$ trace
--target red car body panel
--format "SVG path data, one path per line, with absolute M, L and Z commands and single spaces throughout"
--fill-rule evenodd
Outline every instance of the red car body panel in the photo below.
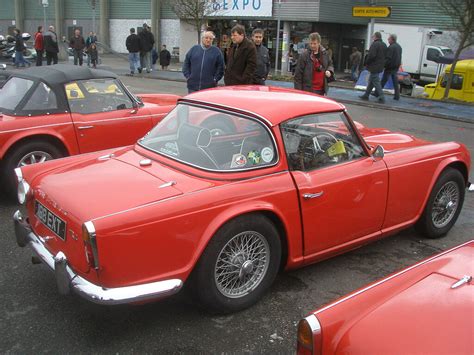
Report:
M 466 275 L 473 275 L 474 241 L 470 241 L 374 283 L 314 312 L 322 327 L 322 354 L 401 354 L 405 353 L 416 354 L 472 354 L 474 350 L 474 284 L 470 281 L 454 289 L 450 287 Z
M 401 226 L 413 224 L 421 212 L 433 183 L 442 168 L 455 161 L 469 172 L 470 158 L 465 147 L 456 143 L 433 144 L 398 134 L 397 142 L 393 140 L 394 134 L 383 129 L 365 129 L 361 124 L 355 124 L 372 144 L 389 136 L 391 150 L 381 159 L 375 159 L 367 152 L 367 156 L 329 167 L 308 172 L 290 171 L 279 125 L 286 119 L 312 113 L 337 112 L 345 113 L 344 106 L 327 99 L 295 91 L 263 87 L 236 87 L 195 93 L 182 100 L 212 107 L 229 107 L 227 112 L 246 112 L 271 127 L 279 157 L 275 164 L 265 168 L 225 173 L 198 169 L 144 148 L 139 145 L 48 162 L 38 166 L 32 165 L 22 169 L 23 176 L 33 189 L 34 197 L 28 204 L 30 222 L 35 232 L 41 235 L 49 232 L 35 217 L 33 200 L 37 200 L 55 213 L 67 212 L 68 229 L 80 237 L 82 223 L 92 221 L 96 229 L 100 263 L 100 270 L 93 272 L 88 268 L 80 238 L 63 241 L 57 238 L 48 242 L 47 247 L 53 255 L 62 250 L 81 276 L 106 287 L 119 287 L 169 279 L 186 280 L 209 241 L 220 227 L 230 220 L 246 213 L 262 212 L 275 223 L 283 239 L 285 259 L 282 264 L 288 269 L 311 263 L 359 246 L 372 240 L 389 234 Z M 301 196 L 307 192 L 315 193 L 323 189 L 325 193 L 320 200 L 304 201 Z M 396 181 L 403 175 L 411 177 L 408 184 Z M 401 207 L 397 198 L 402 193 L 408 198 Z M 149 159 L 151 164 L 141 165 L 143 159 Z

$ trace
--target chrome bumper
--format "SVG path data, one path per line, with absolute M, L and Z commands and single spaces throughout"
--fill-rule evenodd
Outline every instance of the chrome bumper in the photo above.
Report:
M 468 192 L 474 192 L 474 184 L 470 182 L 468 182 L 467 186 Z
M 17 243 L 21 247 L 30 246 L 38 257 L 54 271 L 59 293 L 63 294 L 67 294 L 72 290 L 84 298 L 95 303 L 109 305 L 138 302 L 156 299 L 166 297 L 176 293 L 181 289 L 183 282 L 178 279 L 173 279 L 138 285 L 114 288 L 104 288 L 94 284 L 77 275 L 69 266 L 66 256 L 60 251 L 55 256 L 45 248 L 43 239 L 35 234 L 28 223 L 23 217 L 20 211 L 16 211 L 13 216 L 15 232 Z

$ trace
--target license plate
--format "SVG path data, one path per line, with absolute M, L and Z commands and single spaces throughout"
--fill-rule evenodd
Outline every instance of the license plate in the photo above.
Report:
M 40 221 L 50 230 L 60 238 L 65 241 L 66 235 L 66 223 L 60 218 L 40 203 L 37 201 L 35 201 L 35 214 Z

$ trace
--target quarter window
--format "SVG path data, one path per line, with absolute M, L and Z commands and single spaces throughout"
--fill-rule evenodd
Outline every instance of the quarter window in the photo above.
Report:
M 49 86 L 44 83 L 40 83 L 34 90 L 30 98 L 26 104 L 23 109 L 28 111 L 31 110 L 41 110 L 43 111 L 54 110 L 58 108 L 56 96 Z

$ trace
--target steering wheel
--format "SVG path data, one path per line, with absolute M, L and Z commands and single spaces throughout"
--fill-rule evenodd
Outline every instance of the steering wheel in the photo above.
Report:
M 324 152 L 330 147 L 338 141 L 336 137 L 335 138 L 332 134 L 325 132 L 318 132 L 313 138 L 313 143 L 316 150 L 316 152 Z

